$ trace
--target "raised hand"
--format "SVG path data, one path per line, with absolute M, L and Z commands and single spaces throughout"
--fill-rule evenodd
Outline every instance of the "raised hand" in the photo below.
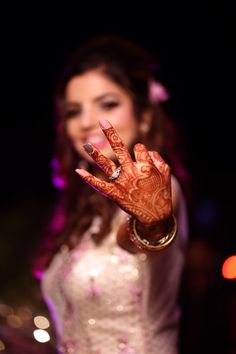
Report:
M 101 180 L 91 174 L 85 170 L 77 169 L 76 171 L 83 179 L 86 182 L 103 195 L 111 199 L 118 204 L 120 208 L 124 210 L 145 225 L 149 226 L 168 218 L 172 212 L 171 185 L 170 168 L 156 151 L 148 151 L 144 144 L 135 144 L 134 149 L 135 162 L 133 161 L 127 149 L 118 135 L 115 130 L 107 120 L 101 119 L 100 125 L 112 148 L 116 155 L 117 159 L 120 164 L 120 172 L 115 173 L 119 176 L 111 180 L 111 177 L 118 168 L 116 164 L 105 156 L 91 144 L 86 144 L 85 149 L 101 169 L 110 179 L 110 181 Z

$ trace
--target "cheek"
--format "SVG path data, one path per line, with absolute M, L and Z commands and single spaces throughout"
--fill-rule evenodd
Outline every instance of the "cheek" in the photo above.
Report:
M 74 125 L 73 121 L 67 121 L 65 124 L 65 129 L 66 135 L 70 138 L 72 137 L 74 129 Z
M 137 120 L 133 111 L 133 107 L 129 105 L 127 105 L 124 107 L 115 115 L 113 117 L 114 126 L 117 126 L 117 129 L 126 130 L 135 129 L 137 125 L 138 125 Z
M 131 127 L 136 130 L 136 129 L 138 125 L 138 121 L 135 115 L 134 111 L 133 106 L 129 106 L 128 108 L 127 106 L 127 109 L 125 113 L 125 122 L 126 126 L 128 126 L 131 130 Z
M 65 124 L 65 131 L 67 136 L 71 139 L 72 139 L 79 135 L 80 131 L 78 124 L 75 120 L 68 120 Z
M 127 136 L 133 136 L 137 134 L 138 130 L 138 122 L 132 110 L 127 110 L 123 115 L 120 120 L 118 124 L 119 127 L 122 132 Z
M 114 124 L 114 128 L 117 129 L 118 133 L 120 132 L 120 133 L 124 138 L 133 136 L 132 137 L 137 134 L 138 128 L 138 123 L 134 113 L 133 108 L 131 105 L 125 105 L 127 106 L 123 107 L 115 117 L 114 115 L 114 121 L 113 119 Z M 112 119 L 111 122 L 112 124 Z
M 65 133 L 71 144 L 75 149 L 78 152 L 82 150 L 82 142 L 80 142 L 79 138 L 78 133 L 75 132 L 78 131 L 78 126 L 76 130 L 76 123 L 71 120 L 72 121 L 67 121 L 65 124 Z

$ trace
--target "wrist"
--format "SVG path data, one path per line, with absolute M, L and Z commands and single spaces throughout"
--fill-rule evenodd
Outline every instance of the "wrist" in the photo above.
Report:
M 161 222 L 151 226 L 147 226 L 142 224 L 132 217 L 129 218 L 129 228 L 128 226 L 130 240 L 139 248 L 143 250 L 150 251 L 159 251 L 167 247 L 174 239 L 177 233 L 177 223 L 175 218 L 172 213 L 171 216 Z
M 170 216 L 165 219 L 162 220 L 150 225 L 145 224 L 136 219 L 135 224 L 136 229 L 141 238 L 147 238 L 153 240 L 153 241 L 161 239 L 163 236 L 169 233 L 173 226 L 173 215 L 171 214 Z

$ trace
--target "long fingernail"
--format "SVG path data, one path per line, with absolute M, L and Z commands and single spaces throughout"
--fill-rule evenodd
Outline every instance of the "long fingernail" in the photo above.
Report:
M 81 177 L 85 177 L 90 175 L 89 174 L 86 170 L 80 169 L 76 169 L 75 172 L 78 173 Z
M 100 125 L 102 129 L 107 129 L 111 128 L 111 125 L 109 121 L 103 118 L 100 118 L 99 121 Z
M 83 145 L 84 148 L 88 154 L 89 154 L 93 153 L 94 149 L 92 145 L 88 143 L 87 143 Z

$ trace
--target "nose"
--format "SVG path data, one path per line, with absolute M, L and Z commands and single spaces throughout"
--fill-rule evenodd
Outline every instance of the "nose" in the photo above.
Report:
M 92 128 L 97 125 L 98 121 L 98 117 L 96 116 L 95 112 L 94 112 L 90 109 L 84 109 L 81 115 L 80 120 L 81 124 L 81 128 L 85 130 L 88 130 Z

